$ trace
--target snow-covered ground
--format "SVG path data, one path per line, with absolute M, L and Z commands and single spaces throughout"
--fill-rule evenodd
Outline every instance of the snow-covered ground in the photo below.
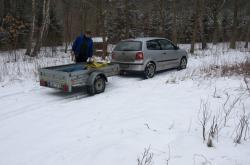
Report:
M 250 113 L 250 94 L 244 81 L 243 76 L 235 75 L 229 77 L 209 76 L 200 69 L 213 65 L 230 65 L 244 61 L 250 58 L 249 52 L 229 50 L 220 46 L 203 51 L 196 51 L 196 55 L 190 57 L 187 69 L 180 71 L 174 70 L 158 73 L 153 79 L 145 80 L 137 76 L 115 76 L 110 78 L 104 93 L 90 97 L 83 91 L 67 94 L 56 90 L 40 87 L 37 81 L 37 68 L 44 66 L 69 63 L 70 59 L 69 55 L 62 53 L 53 57 L 42 57 L 32 60 L 20 55 L 16 63 L 5 52 L 1 53 L 0 62 L 0 165 L 120 165 L 137 164 L 137 158 L 141 158 L 145 148 L 150 148 L 150 153 L 153 153 L 153 165 L 178 165 L 182 164 L 209 165 L 219 165 L 223 164 L 230 165 L 250 165 L 250 139 L 248 131 L 245 141 L 242 137 L 241 145 L 234 143 L 237 130 L 236 129 L 244 110 L 246 114 Z M 207 140 L 203 143 L 201 121 L 202 119 L 202 110 L 201 106 L 206 107 L 210 115 L 206 128 L 206 139 L 214 116 L 218 119 L 218 135 L 213 140 L 214 147 L 207 147 Z M 225 127 L 224 122 L 225 111 L 233 107 L 227 119 Z M 179 45 L 187 49 L 189 45 Z M 17 53 L 22 54 L 23 50 Z

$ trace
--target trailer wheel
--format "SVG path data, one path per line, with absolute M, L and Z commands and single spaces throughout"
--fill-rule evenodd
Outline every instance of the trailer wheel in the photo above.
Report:
M 89 86 L 87 86 L 87 90 L 88 94 L 92 95 L 101 93 L 105 91 L 106 83 L 106 82 L 105 78 L 99 75 L 95 78 L 95 79 L 93 84 Z
M 93 86 L 87 86 L 87 93 L 92 96 L 93 95 L 95 94 Z

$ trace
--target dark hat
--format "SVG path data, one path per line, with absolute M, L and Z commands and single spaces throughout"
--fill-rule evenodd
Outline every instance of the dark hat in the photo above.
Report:
M 89 30 L 87 30 L 86 29 L 85 34 L 90 35 L 93 33 Z

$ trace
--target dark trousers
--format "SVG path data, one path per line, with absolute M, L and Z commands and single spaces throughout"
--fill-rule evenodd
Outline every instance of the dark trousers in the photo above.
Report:
M 87 59 L 89 58 L 82 56 L 76 56 L 76 63 L 83 62 L 87 62 Z

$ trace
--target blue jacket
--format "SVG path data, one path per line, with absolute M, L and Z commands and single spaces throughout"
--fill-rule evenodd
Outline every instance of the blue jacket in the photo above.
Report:
M 72 51 L 76 54 L 74 55 L 79 55 L 80 53 L 81 47 L 83 43 L 83 41 L 85 41 L 86 39 L 88 47 L 87 53 L 87 57 L 92 57 L 93 55 L 93 40 L 90 38 L 84 36 L 86 35 L 82 35 L 81 33 L 81 35 L 77 37 L 73 44 L 72 49 Z

